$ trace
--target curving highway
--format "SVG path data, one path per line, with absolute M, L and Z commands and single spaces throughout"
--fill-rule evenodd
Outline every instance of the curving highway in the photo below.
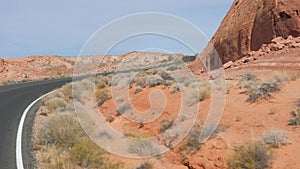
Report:
M 0 86 L 0 169 L 16 169 L 16 139 L 19 122 L 23 112 L 29 104 L 42 95 L 62 86 L 67 83 L 73 80 L 70 78 L 65 78 L 63 79 L 50 80 L 44 81 L 32 82 L 20 84 L 16 84 L 5 86 Z M 26 165 L 27 161 L 25 160 L 24 165 L 25 168 L 31 168 Z M 23 144 L 23 149 L 30 145 L 27 144 Z M 24 157 L 23 153 L 23 159 L 28 159 L 28 158 Z

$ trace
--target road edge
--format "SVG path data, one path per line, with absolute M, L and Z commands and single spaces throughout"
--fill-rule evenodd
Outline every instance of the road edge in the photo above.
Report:
M 16 161 L 17 169 L 24 169 L 23 161 L 22 146 L 22 137 L 24 125 L 26 117 L 28 113 L 35 104 L 43 98 L 50 94 L 54 92 L 55 91 L 51 91 L 41 96 L 37 99 L 35 100 L 31 103 L 27 107 L 22 114 L 22 116 L 20 120 L 17 133 L 16 142 Z

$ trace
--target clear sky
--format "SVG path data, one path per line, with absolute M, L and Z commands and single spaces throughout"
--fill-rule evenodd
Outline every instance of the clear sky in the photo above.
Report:
M 52 55 L 77 56 L 85 43 L 92 34 L 100 28 L 112 21 L 121 17 L 132 14 L 142 12 L 160 12 L 172 14 L 185 19 L 193 24 L 201 30 L 208 38 L 212 37 L 226 13 L 229 9 L 233 0 L 150 0 L 110 0 L 106 1 L 96 0 L 71 0 L 2 0 L 0 3 L 0 58 L 11 57 L 25 57 L 31 55 Z M 175 43 L 163 37 L 151 37 L 147 36 L 132 38 L 116 47 L 110 53 L 124 53 L 136 50 L 145 50 L 155 48 L 176 53 L 190 53 L 186 49 Z

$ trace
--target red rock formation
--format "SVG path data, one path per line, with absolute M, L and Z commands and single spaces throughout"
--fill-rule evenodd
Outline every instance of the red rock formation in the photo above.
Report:
M 0 74 L 4 69 L 4 64 L 5 62 L 3 61 L 5 60 L 0 58 Z
M 225 63 L 231 60 L 233 61 L 237 60 L 245 55 L 249 52 L 258 50 L 264 44 L 271 43 L 271 40 L 279 36 L 286 38 L 290 35 L 295 37 L 300 35 L 300 0 L 235 0 L 231 8 L 225 17 L 216 33 L 211 40 L 211 42 L 215 47 L 219 54 L 223 63 Z

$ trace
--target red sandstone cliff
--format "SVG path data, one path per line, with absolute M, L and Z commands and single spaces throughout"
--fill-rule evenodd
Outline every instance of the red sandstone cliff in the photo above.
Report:
M 280 36 L 286 38 L 290 35 L 295 37 L 300 36 L 300 0 L 235 0 L 232 5 L 232 6 L 222 22 L 219 28 L 211 40 L 221 58 L 222 62 L 225 63 L 231 60 L 233 61 L 237 60 L 249 52 L 258 50 L 262 44 L 269 44 L 273 38 Z

